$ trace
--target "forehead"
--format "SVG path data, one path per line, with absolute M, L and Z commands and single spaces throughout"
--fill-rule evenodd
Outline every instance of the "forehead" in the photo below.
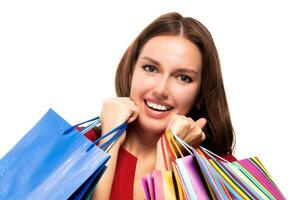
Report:
M 145 57 L 149 57 L 157 61 L 163 65 L 168 66 L 191 68 L 194 70 L 201 70 L 202 58 L 201 54 L 197 46 L 189 40 L 181 36 L 156 36 L 148 41 L 143 47 L 141 52 L 139 58 Z

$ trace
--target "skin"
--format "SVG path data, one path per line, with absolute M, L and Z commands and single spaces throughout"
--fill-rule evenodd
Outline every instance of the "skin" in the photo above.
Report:
M 103 103 L 101 114 L 102 124 L 102 133 L 107 132 L 123 122 L 127 121 L 130 125 L 126 131 L 118 140 L 110 151 L 111 158 L 108 164 L 108 169 L 99 182 L 93 196 L 94 199 L 109 199 L 119 148 L 122 147 L 138 158 L 135 175 L 134 186 L 134 199 L 144 199 L 144 194 L 140 182 L 141 177 L 151 172 L 156 169 L 165 169 L 170 167 L 170 156 L 167 154 L 169 158 L 167 167 L 163 162 L 162 151 L 160 143 L 161 136 L 166 130 L 170 129 L 177 135 L 189 144 L 194 146 L 198 145 L 205 139 L 205 135 L 202 129 L 206 123 L 206 119 L 202 118 L 195 122 L 190 118 L 185 117 L 195 103 L 201 82 L 202 56 L 196 45 L 181 36 L 158 36 L 151 39 L 144 45 L 134 68 L 131 85 L 130 97 L 112 98 L 106 99 Z M 166 106 L 166 111 L 157 111 L 149 107 L 150 102 Z

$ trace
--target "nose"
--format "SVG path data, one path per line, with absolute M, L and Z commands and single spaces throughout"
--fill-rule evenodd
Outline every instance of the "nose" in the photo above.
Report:
M 164 77 L 159 80 L 158 81 L 156 86 L 154 90 L 153 91 L 153 96 L 158 99 L 160 100 L 164 100 L 168 98 L 169 94 L 168 81 L 168 77 Z

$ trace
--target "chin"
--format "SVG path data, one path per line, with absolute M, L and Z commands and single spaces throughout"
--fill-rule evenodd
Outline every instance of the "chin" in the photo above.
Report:
M 153 120 L 149 119 L 151 120 L 138 120 L 141 122 L 139 123 L 143 128 L 144 129 L 150 132 L 151 132 L 156 135 L 157 134 L 162 134 L 164 133 L 167 126 L 167 124 L 163 123 L 159 120 L 155 120 L 151 119 Z

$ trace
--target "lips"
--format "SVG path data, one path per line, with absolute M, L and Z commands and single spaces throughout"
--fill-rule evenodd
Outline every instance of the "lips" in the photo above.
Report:
M 173 108 L 173 107 L 168 104 L 160 102 L 156 100 L 150 100 L 148 99 L 144 101 L 144 108 L 145 114 L 149 117 L 153 119 L 158 119 L 160 120 L 167 117 L 170 113 Z
M 147 107 L 156 111 L 163 112 L 167 111 L 171 109 L 172 109 L 172 107 L 164 103 L 159 103 L 149 100 L 145 100 L 145 105 L 146 103 Z

